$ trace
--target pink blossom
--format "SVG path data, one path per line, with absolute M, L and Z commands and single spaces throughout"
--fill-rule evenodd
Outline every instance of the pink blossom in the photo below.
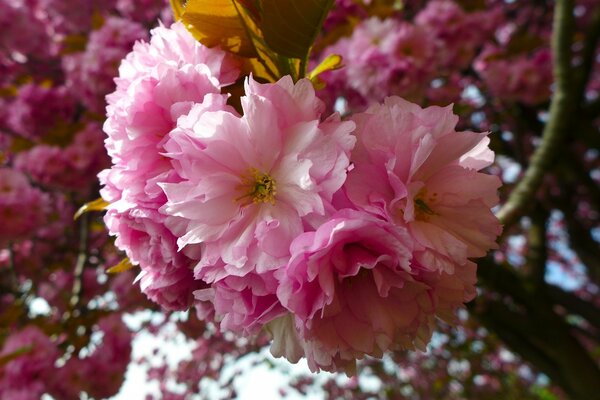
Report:
M 67 79 L 67 85 L 73 94 L 77 96 L 87 108 L 96 113 L 103 114 L 105 107 L 105 96 L 115 89 L 114 77 L 116 74 L 119 63 L 131 49 L 134 41 L 147 38 L 147 29 L 140 24 L 133 21 L 115 17 L 108 17 L 99 30 L 93 31 L 90 35 L 86 48 L 84 52 L 67 55 L 61 59 Z
M 336 0 L 334 5 L 329 12 L 325 21 L 324 22 L 323 30 L 326 32 L 331 31 L 340 25 L 348 23 L 357 17 L 364 18 L 368 15 L 363 3 L 368 3 L 368 1 L 344 0 Z
M 345 209 L 340 211 L 315 231 L 302 234 L 291 245 L 292 256 L 288 265 L 275 273 L 281 282 L 276 294 L 290 313 L 272 321 L 266 326 L 273 338 L 271 350 L 274 356 L 283 356 L 294 363 L 304 355 L 312 371 L 324 370 L 333 371 L 343 370 L 354 375 L 356 360 L 367 356 L 381 357 L 387 350 L 412 349 L 417 348 L 424 351 L 432 333 L 434 318 L 438 317 L 450 322 L 455 322 L 455 311 L 475 296 L 476 265 L 470 261 L 453 274 L 437 271 L 429 271 L 411 263 L 414 242 L 405 228 L 356 210 Z
M 76 210 L 72 202 L 70 202 L 66 194 L 58 192 L 47 193 L 49 204 L 46 223 L 37 229 L 36 236 L 45 240 L 52 240 L 56 243 L 64 242 L 68 240 L 65 232 L 73 227 L 73 216 Z
M 477 293 L 476 289 L 477 275 L 476 277 L 477 266 L 473 261 L 468 261 L 460 268 L 456 268 L 454 272 L 450 273 L 435 271 L 419 268 L 417 263 L 414 263 L 414 279 L 426 285 L 430 288 L 429 293 L 435 306 L 435 313 L 436 317 L 452 324 L 456 324 L 458 321 L 456 314 L 457 310 L 463 307 L 463 304 L 475 299 Z
M 116 8 L 122 16 L 131 20 L 143 23 L 148 23 L 155 24 L 156 19 L 160 19 L 163 23 L 167 23 L 165 17 L 169 16 L 172 22 L 172 11 L 166 0 L 117 0 Z
M 14 164 L 15 168 L 29 175 L 34 181 L 45 186 L 53 186 L 64 187 L 61 181 L 69 176 L 65 173 L 69 168 L 63 155 L 64 151 L 61 147 L 48 145 L 39 145 L 27 150 L 16 154 Z
M 105 217 L 105 222 L 111 234 L 117 235 L 116 246 L 124 250 L 132 263 L 141 267 L 141 272 L 138 278 L 141 289 L 150 299 L 167 309 L 178 310 L 186 310 L 192 303 L 193 297 L 192 292 L 203 287 L 202 281 L 194 281 L 192 271 L 193 265 L 192 260 L 183 253 L 177 251 L 176 238 L 163 224 L 164 216 L 159 215 L 156 210 L 137 208 L 126 214 L 122 214 L 113 209 L 109 210 Z
M 532 106 L 549 100 L 551 93 L 551 86 L 553 82 L 551 52 L 549 48 L 541 48 L 531 53 L 508 57 L 502 54 L 501 50 L 488 45 L 480 55 L 474 64 L 475 69 L 494 95 L 505 101 L 511 102 L 518 101 Z
M 188 117 L 180 119 L 180 129 L 173 131 L 165 147 L 182 182 L 161 184 L 169 200 L 160 211 L 172 216 L 167 222 L 172 231 L 184 234 L 178 239 L 179 247 L 204 242 L 206 249 L 195 275 L 211 283 L 225 275 L 243 276 L 252 271 L 260 273 L 277 268 L 284 263 L 289 255 L 289 245 L 295 236 L 303 231 L 302 217 L 312 213 L 323 214 L 333 194 L 342 185 L 349 160 L 348 154 L 354 143 L 354 138 L 349 135 L 355 124 L 341 121 L 336 116 L 320 123 L 322 104 L 316 97 L 311 83 L 306 79 L 294 84 L 289 76 L 274 84 L 258 84 L 251 78 L 245 83 L 246 97 L 242 98 L 243 118 L 226 111 L 196 113 L 193 108 Z M 220 261 L 224 262 L 224 267 L 214 268 Z
M 24 1 L 4 0 L 0 0 L 0 7 L 3 11 L 0 15 L 0 24 L 3 30 L 0 39 L 0 64 L 12 62 L 31 56 L 42 57 L 49 57 L 54 55 L 58 49 L 56 45 L 51 39 L 52 35 L 52 31 L 41 17 L 31 5 Z
M 415 23 L 426 30 L 432 37 L 436 46 L 435 58 L 440 65 L 448 69 L 467 68 L 472 61 L 478 49 L 490 36 L 498 21 L 499 13 L 494 9 L 469 14 L 462 10 L 458 4 L 449 0 L 437 0 L 428 2 L 426 7 L 419 12 L 415 18 Z
M 84 357 L 78 357 L 75 353 L 62 368 L 52 371 L 56 375 L 56 382 L 50 393 L 57 398 L 73 398 L 83 391 L 96 398 L 107 398 L 116 394 L 123 383 L 127 367 L 131 360 L 131 346 L 132 334 L 122 320 L 120 314 L 113 314 L 99 320 L 97 326 L 94 327 L 94 331 L 102 340 L 88 346 L 88 354 Z
M 37 400 L 46 392 L 55 378 L 54 365 L 59 356 L 58 347 L 40 329 L 32 324 L 20 331 L 11 333 L 4 343 L 0 357 L 15 355 L 15 357 L 0 368 L 0 397 L 7 399 L 30 400 Z
M 147 76 L 158 77 L 162 69 L 167 68 L 181 69 L 186 65 L 206 65 L 210 71 L 210 75 L 215 77 L 221 86 L 225 86 L 234 82 L 238 78 L 241 62 L 228 53 L 216 48 L 208 48 L 199 43 L 187 30 L 181 22 L 176 22 L 168 28 L 162 25 L 152 29 L 150 43 L 139 42 L 135 44 L 132 52 L 128 55 L 119 68 L 119 76 L 116 80 L 118 92 L 127 88 L 136 79 Z
M 196 300 L 203 303 L 208 301 L 213 304 L 216 318 L 221 320 L 220 325 L 221 330 L 225 330 L 250 334 L 256 334 L 264 324 L 272 320 L 285 312 L 276 295 L 278 283 L 274 276 L 273 271 L 268 271 L 262 274 L 251 272 L 243 276 L 228 275 L 213 283 L 210 288 L 200 290 L 195 292 Z
M 476 172 L 492 163 L 494 155 L 488 147 L 487 133 L 459 132 L 454 131 L 458 118 L 452 112 L 451 107 L 430 107 L 423 109 L 398 97 L 390 97 L 381 105 L 374 106 L 365 113 L 353 116 L 356 122 L 359 141 L 353 154 L 354 170 L 349 174 L 346 186 L 347 194 L 352 202 L 371 213 L 387 220 L 407 227 L 415 242 L 414 261 L 424 268 L 452 273 L 455 266 L 465 265 L 467 258 L 484 256 L 489 248 L 496 248 L 495 240 L 501 230 L 499 222 L 490 210 L 498 203 L 497 190 L 501 181 L 496 177 Z
M 107 118 L 104 129 L 108 136 L 106 147 L 115 165 L 109 172 L 103 173 L 101 180 L 121 193 L 108 194 L 106 189 L 103 194 L 107 200 L 114 202 L 117 196 L 130 208 L 138 204 L 163 201 L 162 193 L 156 184 L 171 169 L 168 160 L 161 156 L 163 138 L 174 128 L 177 117 L 187 113 L 194 102 L 202 102 L 206 94 L 218 94 L 222 84 L 232 83 L 238 71 L 221 50 L 204 48 L 181 24 L 177 23 L 170 29 L 161 26 L 153 30 L 150 43 L 138 42 L 120 66 L 116 92 L 108 95 Z
M 25 175 L 18 171 L 6 168 L 0 168 L 0 226 L 2 226 L 2 230 L 0 230 L 0 245 L 4 245 L 7 243 L 22 240 L 34 234 L 36 229 L 45 223 L 48 211 L 48 197 L 38 189 L 31 186 Z
M 346 97 L 353 109 L 359 109 L 382 100 L 386 96 L 394 94 L 413 99 L 421 99 L 434 71 L 434 43 L 425 29 L 392 18 L 383 20 L 374 17 L 360 23 L 355 29 L 351 37 L 342 39 L 324 51 L 322 55 L 339 54 L 343 57 L 344 68 L 323 74 L 323 78 L 327 84 L 324 95 L 332 104 L 338 96 Z
M 103 148 L 103 135 L 99 125 L 95 123 L 88 123 L 82 131 L 77 133 L 72 143 L 65 147 L 46 145 L 38 145 L 29 150 L 18 153 L 15 157 L 14 167 L 28 174 L 36 182 L 49 188 L 73 191 L 87 195 L 94 183 L 93 179 L 100 170 L 108 165 L 108 159 Z
M 86 32 L 90 30 L 93 22 L 94 17 L 105 14 L 114 7 L 115 0 L 95 1 L 83 1 L 77 2 L 75 6 L 72 0 L 36 0 L 38 12 L 44 15 L 44 22 L 52 28 L 52 30 L 64 35 Z
M 466 87 L 472 84 L 473 79 L 469 77 L 465 77 L 458 73 L 453 73 L 452 75 L 434 80 L 426 92 L 426 97 L 430 105 L 446 105 L 455 102 L 460 102 L 464 104 L 466 99 L 462 98 L 462 95 Z
M 366 355 L 381 357 L 385 351 L 392 349 L 422 347 L 429 341 L 434 308 L 430 288 L 411 277 L 412 240 L 405 229 L 364 213 L 351 210 L 342 210 L 314 232 L 307 232 L 297 237 L 291 246 L 292 257 L 286 268 L 277 274 L 281 281 L 277 292 L 282 304 L 295 314 L 303 347 L 311 370 L 323 369 L 332 371 L 341 369 L 352 372 L 356 359 L 362 359 Z
M 343 183 L 354 139 L 350 134 L 354 123 L 341 122 L 336 115 L 320 123 L 323 105 L 316 97 L 311 83 L 305 79 L 293 84 L 291 78 L 287 77 L 274 84 L 258 84 L 251 77 L 245 84 L 246 97 L 242 98 L 243 118 L 231 111 L 211 111 L 198 104 L 186 116 L 179 119 L 179 129 L 173 130 L 165 147 L 182 182 L 161 184 L 169 200 L 160 211 L 170 215 L 166 223 L 177 236 L 179 248 L 200 243 L 204 244 L 202 258 L 195 269 L 195 277 L 211 283 L 217 313 L 223 318 L 223 326 L 239 329 L 253 329 L 279 313 L 271 271 L 286 263 L 289 256 L 289 244 L 303 229 L 303 218 L 312 213 L 323 214 L 334 193 Z
M 18 134 L 30 139 L 37 139 L 51 133 L 52 129 L 56 129 L 62 127 L 72 118 L 75 108 L 74 100 L 64 86 L 50 88 L 33 84 L 27 84 L 20 87 L 17 96 L 8 107 L 8 127 Z
M 110 204 L 105 220 L 111 234 L 117 236 L 116 245 L 125 251 L 133 263 L 141 266 L 140 283 L 143 291 L 153 300 L 170 309 L 184 309 L 190 306 L 193 291 L 202 287 L 202 282 L 194 282 L 188 255 L 177 252 L 175 237 L 164 225 L 164 218 L 157 210 L 167 201 L 158 183 L 177 181 L 169 160 L 163 156 L 165 142 L 179 117 L 188 113 L 194 104 L 210 109 L 225 109 L 226 96 L 219 94 L 221 87 L 234 81 L 238 72 L 236 63 L 220 49 L 208 49 L 195 40 L 179 22 L 170 28 L 160 27 L 153 30 L 150 43 L 138 42 L 120 66 L 116 91 L 108 96 L 107 120 L 103 127 L 107 134 L 106 147 L 114 165 L 100 174 L 100 179 L 104 186 L 100 193 Z

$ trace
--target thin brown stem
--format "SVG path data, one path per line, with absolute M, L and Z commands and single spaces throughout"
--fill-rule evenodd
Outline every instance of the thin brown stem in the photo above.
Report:
M 88 258 L 89 221 L 89 214 L 83 214 L 80 220 L 79 235 L 79 246 L 77 259 L 74 271 L 74 278 L 71 297 L 69 304 L 72 311 L 73 312 L 77 311 L 80 302 L 83 289 L 83 276 L 84 268 Z

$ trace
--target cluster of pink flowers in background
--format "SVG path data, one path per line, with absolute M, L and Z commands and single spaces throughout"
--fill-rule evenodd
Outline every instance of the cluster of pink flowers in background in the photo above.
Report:
M 395 96 L 345 120 L 324 110 L 332 107 L 318 98 L 309 80 L 285 77 L 275 83 L 260 84 L 250 76 L 245 81 L 240 113 L 227 103 L 228 96 L 221 91 L 238 78 L 240 62 L 224 52 L 202 46 L 178 22 L 170 28 L 155 28 L 150 43 L 137 43 L 120 67 L 116 91 L 109 96 L 106 147 L 114 165 L 101 173 L 102 196 L 110 205 L 104 219 L 117 244 L 140 269 L 140 285 L 149 298 L 170 309 L 186 309 L 194 304 L 200 316 L 219 321 L 222 329 L 250 335 L 265 327 L 273 336 L 272 352 L 294 361 L 306 356 L 311 370 L 354 370 L 356 359 L 381 355 L 389 349 L 424 348 L 430 339 L 435 317 L 452 321 L 455 310 L 475 295 L 475 266 L 470 258 L 483 256 L 494 244 L 501 227 L 489 208 L 495 207 L 500 179 L 478 172 L 494 160 L 486 133 L 456 132 L 457 118 L 450 107 L 421 107 Z M 406 44 L 407 51 L 429 51 L 419 44 L 419 29 L 407 26 L 385 39 Z
M 333 53 L 343 56 L 345 66 L 341 70 L 328 72 L 322 76 L 327 85 L 320 96 L 333 105 L 336 99 L 343 99 L 347 104 L 347 110 L 351 112 L 363 111 L 365 107 L 380 102 L 388 95 L 397 95 L 416 103 L 444 104 L 459 102 L 464 91 L 473 85 L 473 79 L 463 72 L 473 66 L 476 74 L 494 96 L 508 103 L 520 102 L 529 105 L 535 105 L 548 100 L 551 92 L 552 75 L 549 46 L 542 46 L 528 53 L 517 50 L 521 47 L 527 49 L 527 39 L 520 38 L 516 26 L 505 20 L 501 6 L 492 6 L 485 10 L 470 12 L 464 11 L 456 2 L 447 0 L 434 0 L 418 11 L 412 20 L 372 17 L 358 21 L 351 35 L 342 38 L 321 52 L 321 59 Z M 335 24 L 339 23 L 342 15 L 352 15 L 352 2 L 340 1 L 342 7 L 332 15 L 326 27 L 335 32 Z M 497 42 L 503 45 L 502 50 L 492 43 Z
M 72 399 L 80 397 L 81 392 L 93 393 L 97 398 L 106 398 L 116 392 L 122 383 L 122 375 L 130 361 L 131 343 L 131 333 L 121 320 L 120 316 L 115 314 L 102 318 L 94 331 L 101 335 L 101 339 L 97 340 L 84 358 L 72 357 L 65 362 L 59 362 L 60 354 L 59 341 L 53 341 L 40 329 L 33 325 L 12 333 L 6 340 L 0 353 L 0 357 L 15 357 L 3 370 L 0 380 L 0 393 L 7 399 L 31 400 L 40 398 L 45 394 L 51 393 L 55 398 Z
M 97 173 L 111 165 L 104 146 L 105 133 L 101 130 L 105 112 L 105 95 L 115 90 L 114 78 L 119 64 L 137 39 L 147 39 L 149 27 L 154 26 L 159 16 L 165 21 L 172 19 L 168 1 L 158 0 L 139 1 L 125 0 L 110 0 L 98 2 L 66 0 L 0 0 L 0 148 L 0 313 L 2 320 L 2 348 L 0 352 L 0 399 L 38 399 L 45 393 L 60 399 L 80 398 L 82 391 L 92 398 L 107 398 L 114 395 L 122 384 L 127 367 L 131 361 L 131 333 L 121 320 L 122 314 L 153 305 L 137 290 L 130 290 L 135 273 L 128 271 L 108 280 L 104 270 L 118 262 L 120 257 L 97 216 L 87 216 L 74 223 L 73 216 L 77 208 L 98 196 Z M 77 305 L 72 304 L 75 286 L 80 288 Z M 79 276 L 76 265 L 83 265 Z

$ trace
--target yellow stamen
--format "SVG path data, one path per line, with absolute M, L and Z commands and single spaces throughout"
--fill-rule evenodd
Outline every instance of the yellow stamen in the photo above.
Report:
M 250 168 L 248 176 L 242 177 L 242 185 L 239 187 L 246 192 L 242 195 L 234 200 L 239 201 L 243 199 L 251 199 L 252 203 L 266 203 L 275 204 L 276 188 L 276 181 L 268 174 L 262 172 L 254 168 Z

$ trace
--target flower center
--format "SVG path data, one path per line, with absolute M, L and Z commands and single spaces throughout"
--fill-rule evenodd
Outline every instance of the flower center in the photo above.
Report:
M 425 221 L 429 221 L 430 216 L 438 214 L 430 208 L 430 205 L 436 202 L 438 194 L 434 193 L 428 197 L 427 191 L 423 188 L 417 195 L 414 199 L 415 217 L 416 220 Z
M 242 177 L 242 182 L 241 189 L 246 192 L 235 200 L 238 201 L 244 199 L 250 199 L 254 203 L 266 203 L 275 204 L 276 186 L 275 180 L 268 174 L 260 171 L 254 168 L 250 168 L 248 175 Z

